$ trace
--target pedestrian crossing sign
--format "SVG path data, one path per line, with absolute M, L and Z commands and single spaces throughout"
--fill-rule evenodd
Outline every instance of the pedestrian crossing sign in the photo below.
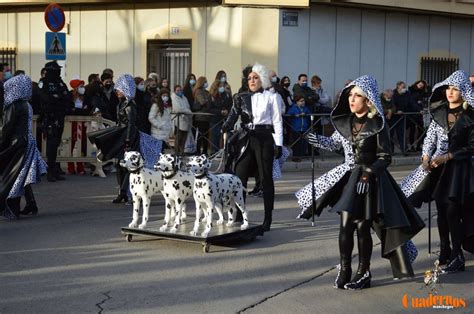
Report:
M 45 60 L 66 60 L 66 34 L 58 32 L 46 32 L 45 41 Z

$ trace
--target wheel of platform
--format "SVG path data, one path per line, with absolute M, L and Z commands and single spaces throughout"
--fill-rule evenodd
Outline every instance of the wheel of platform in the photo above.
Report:
M 203 254 L 204 253 L 209 253 L 210 249 L 210 246 L 212 246 L 208 243 L 206 243 L 202 245 Z
M 125 237 L 127 242 L 131 242 L 133 238 L 133 235 L 131 234 L 127 234 Z

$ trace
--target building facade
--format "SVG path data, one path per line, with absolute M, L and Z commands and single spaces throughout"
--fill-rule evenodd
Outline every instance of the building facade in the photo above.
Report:
M 365 74 L 373 74 L 382 88 L 392 88 L 399 79 L 410 83 L 423 77 L 421 58 L 445 58 L 452 66 L 474 73 L 474 59 L 472 55 L 474 44 L 473 22 L 474 6 L 470 0 L 445 2 L 440 0 L 399 1 L 381 0 L 372 1 L 290 0 L 281 1 L 261 0 L 255 1 L 233 0 L 211 1 L 131 1 L 124 2 L 107 0 L 57 1 L 65 9 L 66 23 L 67 58 L 64 64 L 64 75 L 66 82 L 76 75 L 85 80 L 90 73 L 99 73 L 105 68 L 112 68 L 116 74 L 130 73 L 136 76 L 146 76 L 151 70 L 168 77 L 172 84 L 182 83 L 186 74 L 191 72 L 212 81 L 218 70 L 224 69 L 235 92 L 241 84 L 241 70 L 245 65 L 260 62 L 275 70 L 280 76 L 288 75 L 294 83 L 299 73 L 316 74 L 323 79 L 323 86 L 334 96 L 342 86 L 344 81 Z M 16 49 L 16 68 L 24 70 L 36 80 L 45 62 L 45 33 L 44 10 L 49 1 L 12 1 L 0 0 L 0 49 Z

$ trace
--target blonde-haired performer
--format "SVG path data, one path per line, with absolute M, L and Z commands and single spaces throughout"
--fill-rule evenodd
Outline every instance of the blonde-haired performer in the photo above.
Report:
M 283 141 L 282 109 L 281 98 L 277 94 L 267 90 L 271 85 L 269 77 L 269 71 L 265 66 L 256 63 L 247 77 L 249 91 L 244 91 L 235 95 L 233 101 L 233 105 L 228 117 L 222 128 L 223 133 L 232 130 L 239 117 L 241 118 L 241 127 L 237 135 L 232 137 L 236 140 L 232 144 L 238 153 L 234 162 L 234 171 L 246 187 L 249 177 L 257 173 L 262 180 L 265 215 L 263 225 L 264 231 L 269 231 L 272 221 L 272 213 L 274 205 L 274 184 L 272 176 L 273 159 L 281 157 Z
M 465 261 L 462 248 L 474 254 L 474 182 L 473 178 L 474 170 L 473 164 L 474 146 L 474 98 L 472 86 L 467 73 L 459 69 L 443 81 L 438 83 L 434 86 L 430 100 L 430 108 L 432 119 L 423 143 L 422 164 L 403 180 L 401 185 L 403 191 L 415 207 L 420 207 L 423 202 L 429 202 L 434 198 L 436 202 L 437 214 L 437 222 L 440 240 L 439 265 L 443 265 L 443 271 L 449 273 L 465 270 Z
M 405 243 L 415 235 L 424 227 L 424 223 L 408 201 L 387 169 L 391 161 L 391 148 L 388 127 L 385 121 L 375 78 L 365 75 L 351 82 L 342 92 L 338 102 L 331 114 L 331 122 L 338 133 L 352 145 L 354 164 L 349 173 L 339 180 L 344 180 L 344 186 L 331 210 L 340 213 L 341 218 L 339 235 L 340 265 L 334 287 L 352 290 L 368 288 L 371 283 L 370 263 L 372 251 L 372 238 L 370 232 L 371 227 L 375 230 L 382 243 L 382 256 L 391 260 L 394 277 L 414 276 L 407 254 L 401 250 Z M 352 278 L 351 262 L 355 231 L 357 231 L 357 237 L 359 253 L 359 264 L 357 272 Z M 309 137 L 310 143 L 314 145 L 322 139 L 314 135 Z

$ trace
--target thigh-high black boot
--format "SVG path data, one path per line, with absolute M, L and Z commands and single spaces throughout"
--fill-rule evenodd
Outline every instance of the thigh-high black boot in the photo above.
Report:
M 124 188 L 124 184 L 126 180 L 127 174 L 127 169 L 121 167 L 117 162 L 116 167 L 117 182 L 119 186 L 119 193 L 115 199 L 111 202 L 116 203 L 126 202 L 128 201 L 128 197 L 127 192 Z
M 444 271 L 445 272 L 452 273 L 450 272 L 464 271 L 465 267 L 465 260 L 463 255 L 461 246 L 463 238 L 463 233 L 461 219 L 461 205 L 457 204 L 453 202 L 449 202 L 446 213 L 450 236 L 451 236 L 452 250 L 450 261 Z
M 359 256 L 359 264 L 358 269 L 354 277 L 351 282 L 347 283 L 344 287 L 351 290 L 369 288 L 371 283 L 370 262 L 372 251 L 373 244 L 372 239 L 370 232 L 371 224 L 372 224 L 370 220 L 363 220 L 356 223 L 357 231 L 358 244 Z
M 356 226 L 351 216 L 348 212 L 344 211 L 340 215 L 340 225 L 339 240 L 340 262 L 339 270 L 334 284 L 334 288 L 343 289 L 345 284 L 346 284 L 350 281 L 352 273 L 351 264 L 353 245 L 354 247 L 354 233 Z
M 440 241 L 440 245 L 439 264 L 441 265 L 445 265 L 449 263 L 451 255 L 451 252 L 449 236 L 449 229 L 447 213 L 447 208 L 448 204 L 443 204 L 436 201 L 437 211 L 437 222 Z

